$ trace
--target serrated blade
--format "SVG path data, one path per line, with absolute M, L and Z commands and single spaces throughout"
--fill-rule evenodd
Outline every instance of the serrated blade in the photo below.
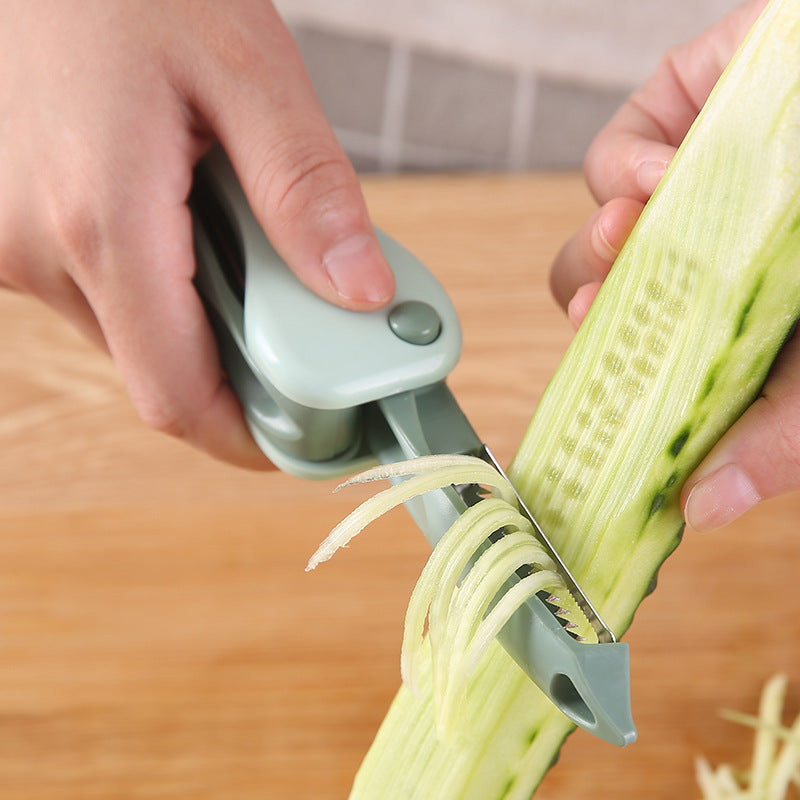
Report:
M 579 629 L 583 620 L 575 614 L 583 615 L 595 634 L 599 643 L 613 643 L 617 641 L 613 631 L 608 627 L 571 572 L 519 494 L 513 489 L 521 513 L 530 521 L 537 539 L 545 551 L 555 563 L 558 571 L 571 597 L 572 603 L 568 603 L 566 598 L 542 598 L 545 603 L 556 616 L 566 621 L 565 626 L 569 631 L 571 623 Z M 473 454 L 491 465 L 514 487 L 487 446 L 484 444 Z M 465 503 L 470 506 L 476 502 L 476 492 L 462 487 L 456 487 Z

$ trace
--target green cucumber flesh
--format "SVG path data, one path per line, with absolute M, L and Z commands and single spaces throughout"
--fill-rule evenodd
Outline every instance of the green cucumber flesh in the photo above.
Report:
M 663 562 L 680 541 L 684 523 L 678 501 L 681 486 L 703 457 L 756 397 L 781 346 L 792 329 L 800 311 L 800 2 L 783 0 L 768 7 L 713 92 L 643 214 L 544 395 L 508 473 L 532 509 L 583 588 L 618 635 L 625 631 Z M 501 800 L 528 800 L 573 727 L 526 678 L 498 645 L 473 681 L 466 703 L 473 725 L 458 744 L 436 741 L 429 686 L 418 696 L 401 689 L 357 777 L 351 800 Z

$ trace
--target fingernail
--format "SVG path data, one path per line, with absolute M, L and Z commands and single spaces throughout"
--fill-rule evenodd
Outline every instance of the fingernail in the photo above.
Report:
M 391 273 L 383 263 L 384 259 L 379 247 L 372 237 L 361 232 L 341 241 L 328 250 L 323 259 L 323 266 L 337 293 L 345 300 L 375 303 L 386 302 L 392 297 L 394 287 Z
M 643 193 L 649 196 L 654 192 L 658 183 L 665 173 L 667 166 L 667 162 L 663 161 L 646 161 L 639 165 L 636 175 L 638 184 Z
M 567 317 L 576 332 L 577 331 L 586 315 L 588 309 L 579 292 L 572 299 L 567 306 Z
M 567 305 L 567 315 L 575 330 L 577 330 L 588 312 L 601 286 L 600 282 L 593 282 L 580 287 Z
M 611 245 L 609 241 L 603 224 L 604 220 L 601 214 L 591 231 L 591 244 L 597 256 L 610 264 L 615 260 L 619 252 L 619 250 Z
M 576 332 L 579 328 L 583 318 L 582 309 L 579 310 L 579 307 L 575 300 L 574 296 L 573 299 L 567 306 L 567 318 Z
M 762 499 L 749 477 L 735 464 L 726 464 L 698 482 L 691 490 L 686 503 L 685 514 L 687 523 L 698 532 L 705 532 L 715 530 L 726 525 L 742 515 L 758 503 Z

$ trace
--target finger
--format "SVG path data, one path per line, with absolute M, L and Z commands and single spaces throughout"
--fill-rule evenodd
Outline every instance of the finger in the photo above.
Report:
M 655 130 L 650 134 L 631 131 L 628 126 L 635 123 L 630 119 L 640 112 L 627 105 L 613 121 L 613 125 L 602 130 L 595 139 L 589 149 L 584 163 L 584 174 L 588 187 L 597 201 L 604 203 L 615 197 L 628 197 L 644 202 L 650 197 L 669 166 L 677 148 L 651 137 L 660 137 L 661 133 Z
M 255 214 L 276 249 L 304 283 L 330 301 L 354 309 L 372 309 L 388 303 L 394 292 L 394 279 L 375 236 L 355 172 L 335 138 L 323 114 L 292 39 L 270 4 L 259 4 L 248 29 L 233 27 L 238 23 L 221 9 L 215 23 L 211 67 L 205 66 L 194 89 L 194 101 L 229 155 Z M 263 40 L 263 31 L 272 31 L 268 43 Z
M 89 341 L 101 350 L 108 352 L 108 347 L 103 333 L 92 308 L 81 290 L 68 275 L 61 273 L 35 294 L 56 312 L 66 319 Z
M 120 229 L 107 251 L 106 262 L 92 269 L 84 269 L 85 291 L 96 312 L 112 356 L 115 361 L 137 412 L 149 426 L 182 439 L 219 459 L 247 468 L 267 468 L 271 466 L 248 432 L 238 402 L 221 369 L 215 341 L 201 302 L 191 282 L 194 268 L 189 211 L 178 204 L 172 210 L 148 207 L 143 213 L 152 214 L 145 225 L 132 214 L 129 227 Z M 139 230 L 147 230 L 149 235 L 141 236 Z
M 554 260 L 550 275 L 551 290 L 558 303 L 566 310 L 581 285 L 601 282 L 608 274 L 621 248 L 634 226 L 643 208 L 643 204 L 625 197 L 621 197 L 610 201 L 596 212 L 564 246 Z
M 800 337 L 794 336 L 784 348 L 760 396 L 724 436 L 687 482 L 682 493 L 686 522 L 696 531 L 709 531 L 722 527 L 740 516 L 761 501 L 800 488 L 800 348 Z
M 582 285 L 576 292 L 567 307 L 567 315 L 575 330 L 578 329 L 585 318 L 602 285 L 600 282 L 592 282 Z
M 81 291 L 68 276 L 62 274 L 56 276 L 40 291 L 34 290 L 28 286 L 17 285 L 13 283 L 0 280 L 0 288 L 10 290 L 26 292 L 36 297 L 73 325 L 85 338 L 99 349 L 108 352 L 108 348 L 101 328 L 90 305 Z
M 587 183 L 598 202 L 605 202 L 612 197 L 627 196 L 644 201 L 649 197 L 733 54 L 766 4 L 766 0 L 753 0 L 743 4 L 695 39 L 667 52 L 660 61 L 652 77 L 642 88 L 633 93 L 595 139 L 587 152 L 584 168 Z
M 91 307 L 83 293 L 72 278 L 57 264 L 53 263 L 43 249 L 35 246 L 21 246 L 22 231 L 13 243 L 8 236 L 0 250 L 4 258 L 4 277 L 0 278 L 0 288 L 25 292 L 36 297 L 66 319 L 97 347 L 107 352 L 108 348 L 100 326 Z

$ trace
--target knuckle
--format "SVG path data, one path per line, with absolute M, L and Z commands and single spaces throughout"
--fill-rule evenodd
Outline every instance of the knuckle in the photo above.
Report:
M 648 107 L 649 87 L 665 83 L 678 87 L 682 87 L 681 75 L 687 50 L 687 44 L 678 44 L 670 47 L 663 52 L 657 61 L 652 76 L 647 84 L 635 90 L 631 96 L 633 100 L 646 107 Z
M 687 48 L 686 44 L 677 44 L 670 47 L 665 50 L 657 63 L 656 72 L 662 72 L 674 75 L 679 71 L 682 57 L 683 58 Z
M 103 225 L 94 205 L 65 188 L 54 187 L 48 198 L 48 208 L 50 224 L 56 250 L 62 257 L 69 272 L 73 274 L 86 276 L 96 274 L 105 254 L 105 239 L 103 233 Z
M 143 423 L 152 429 L 177 439 L 193 443 L 203 438 L 202 434 L 213 418 L 226 384 L 222 382 L 208 387 L 195 386 L 193 391 L 157 384 L 152 379 L 148 382 L 129 388 L 129 393 L 138 414 Z
M 262 32 L 273 27 L 274 11 L 269 3 L 251 4 L 246 9 L 239 7 L 239 13 L 232 14 L 225 4 L 209 3 L 195 3 L 188 12 L 192 33 L 205 61 L 213 64 L 215 68 L 237 81 L 248 81 L 257 77 L 265 63 L 265 50 Z
M 148 427 L 177 439 L 187 439 L 189 427 L 184 416 L 178 407 L 163 398 L 139 396 L 133 398 L 134 405 L 140 418 Z
M 766 393 L 760 398 L 765 407 L 765 412 L 774 427 L 775 433 L 775 446 L 772 457 L 780 461 L 782 470 L 789 470 L 796 481 L 800 483 L 800 390 L 782 395 L 778 395 Z
M 305 215 L 322 216 L 327 210 L 347 208 L 357 189 L 357 181 L 353 169 L 342 155 L 325 146 L 313 145 L 306 148 L 294 148 L 277 163 L 267 160 L 258 175 L 255 192 L 263 207 L 278 224 L 291 222 Z

